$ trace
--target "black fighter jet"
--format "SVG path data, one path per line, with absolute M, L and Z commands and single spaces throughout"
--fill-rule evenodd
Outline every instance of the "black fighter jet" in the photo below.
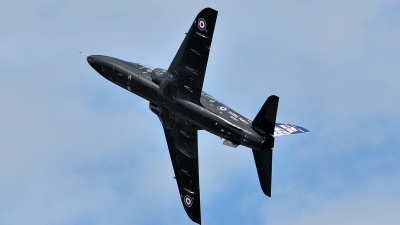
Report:
M 153 68 L 138 63 L 134 63 L 106 56 L 92 55 L 87 57 L 88 63 L 102 76 L 113 83 L 149 101 L 149 109 L 158 116 L 163 127 L 182 203 L 190 219 L 197 223 L 201 224 L 198 155 L 198 130 L 205 130 L 224 139 L 223 144 L 233 147 L 242 145 L 252 149 L 261 187 L 266 196 L 271 196 L 272 155 L 274 144 L 274 136 L 308 132 L 304 127 L 287 124 L 275 123 L 279 97 L 272 95 L 267 99 L 253 121 L 248 119 L 216 99 L 202 90 L 212 40 L 218 11 L 210 8 L 205 8 L 197 15 L 171 64 L 168 69 Z

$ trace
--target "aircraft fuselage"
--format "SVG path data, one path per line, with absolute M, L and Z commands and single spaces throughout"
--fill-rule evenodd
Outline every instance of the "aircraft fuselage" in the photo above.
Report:
M 88 63 L 100 74 L 106 79 L 127 90 L 142 97 L 150 102 L 149 106 L 151 110 L 159 116 L 161 108 L 166 109 L 171 113 L 196 125 L 198 130 L 203 129 L 218 136 L 227 140 L 227 144 L 235 147 L 240 144 L 253 149 L 261 149 L 272 148 L 274 138 L 265 138 L 259 135 L 251 126 L 252 121 L 244 117 L 223 104 L 216 99 L 204 92 L 201 93 L 200 105 L 184 99 L 178 98 L 173 96 L 169 97 L 164 92 L 172 91 L 168 85 L 174 82 L 174 75 L 169 73 L 165 70 L 151 68 L 137 63 L 133 63 L 106 56 L 97 55 L 87 56 Z M 188 87 L 188 91 L 193 91 Z

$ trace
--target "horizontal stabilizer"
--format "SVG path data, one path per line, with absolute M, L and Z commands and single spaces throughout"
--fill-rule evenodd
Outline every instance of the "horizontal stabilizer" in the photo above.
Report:
M 262 144 L 261 149 L 253 149 L 253 154 L 260 183 L 262 189 L 265 195 L 271 197 L 272 173 L 272 155 L 274 143 L 274 137 L 273 137 L 278 106 L 279 101 L 279 97 L 272 95 L 265 102 L 253 121 L 252 125 L 253 129 L 263 137 L 266 144 Z
M 270 135 L 272 136 L 274 132 L 275 123 L 278 106 L 279 101 L 279 97 L 272 95 L 266 101 L 258 113 L 253 121 L 252 126 L 256 132 L 257 132 L 262 136 L 266 136 Z
M 253 148 L 253 153 L 256 166 L 260 183 L 262 189 L 265 195 L 271 197 L 272 172 L 272 149 L 262 150 L 254 150 Z

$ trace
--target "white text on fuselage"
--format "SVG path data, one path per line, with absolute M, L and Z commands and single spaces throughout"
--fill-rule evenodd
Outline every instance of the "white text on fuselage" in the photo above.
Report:
M 231 115 L 230 117 L 236 121 L 238 121 L 238 120 L 242 122 L 247 125 L 250 123 L 248 122 L 244 119 L 240 117 L 235 113 L 231 111 L 227 112 Z

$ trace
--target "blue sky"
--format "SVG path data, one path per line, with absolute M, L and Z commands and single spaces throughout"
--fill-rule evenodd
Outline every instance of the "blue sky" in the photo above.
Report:
M 156 67 L 167 68 L 197 13 L 207 6 L 219 11 L 204 87 L 205 91 L 252 120 L 268 96 L 274 94 L 280 97 L 277 121 L 305 126 L 311 133 L 276 138 L 274 153 L 272 198 L 265 197 L 260 189 L 251 150 L 243 147 L 234 149 L 223 145 L 221 139 L 203 131 L 199 131 L 199 159 L 203 224 L 397 224 L 400 219 L 400 140 L 398 136 L 400 108 L 400 1 L 389 0 L 321 1 L 173 1 L 58 1 L 40 0 L 33 2 L 4 0 L 0 4 L 0 69 L 0 224 L 192 224 L 181 205 L 160 121 L 149 109 L 146 101 L 110 83 L 95 72 L 79 52 L 107 55 Z

